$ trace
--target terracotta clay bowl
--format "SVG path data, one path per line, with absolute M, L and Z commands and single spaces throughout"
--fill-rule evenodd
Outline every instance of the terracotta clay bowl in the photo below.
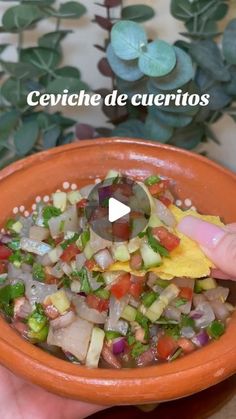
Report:
M 15 163 L 0 172 L 0 193 L 1 199 L 0 226 L 11 215 L 13 207 L 23 205 L 27 208 L 31 208 L 36 196 L 43 196 L 61 187 L 64 181 L 77 183 L 79 187 L 89 183 L 91 179 L 104 176 L 109 169 L 117 169 L 131 177 L 140 178 L 156 172 L 176 180 L 175 190 L 180 199 L 190 198 L 199 211 L 222 216 L 226 223 L 236 221 L 236 202 L 235 198 L 236 176 L 232 173 L 203 157 L 172 147 L 151 142 L 131 139 L 122 139 L 114 138 L 79 142 L 41 153 Z M 173 362 L 139 369 L 114 370 L 110 369 L 88 369 L 54 357 L 24 340 L 1 318 L 0 323 L 0 345 L 1 363 L 17 374 L 57 394 L 99 404 L 141 404 L 174 399 L 189 395 L 216 384 L 236 372 L 236 312 L 230 322 L 226 333 L 217 341 L 183 358 Z

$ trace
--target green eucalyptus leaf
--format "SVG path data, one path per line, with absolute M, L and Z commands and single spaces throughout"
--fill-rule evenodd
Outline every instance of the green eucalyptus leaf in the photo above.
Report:
M 128 137 L 141 138 L 145 138 L 145 132 L 144 123 L 137 119 L 130 119 L 126 121 L 121 123 L 112 131 L 112 135 L 114 136 L 121 137 Z
M 126 93 L 131 100 L 131 97 L 136 94 L 143 94 L 147 93 L 147 83 L 148 79 L 145 77 L 143 77 L 143 78 L 139 80 L 134 82 L 130 82 L 117 78 L 117 85 L 118 91 L 122 93 Z
M 19 118 L 19 112 L 16 110 L 12 109 L 12 110 L 0 114 L 0 124 L 1 132 L 0 136 L 6 138 L 13 129 L 14 129 L 18 122 Z
M 38 125 L 36 121 L 33 121 L 29 122 L 23 122 L 19 129 L 15 132 L 14 137 L 14 141 L 17 153 L 19 156 L 23 156 L 29 153 L 35 144 L 37 140 L 39 133 L 39 129 Z
M 32 77 L 37 77 L 39 73 L 37 68 L 36 68 L 30 64 L 27 63 L 15 62 L 0 61 L 1 64 L 4 69 L 13 77 L 20 79 L 28 79 Z
M 10 77 L 2 84 L 1 89 L 1 94 L 3 98 L 14 106 L 20 106 L 18 107 L 25 106 L 26 104 L 26 98 L 29 91 L 25 82 L 23 81 L 21 82 L 18 80 Z
M 152 77 L 161 77 L 166 75 L 170 73 L 174 68 L 176 64 L 176 56 L 174 48 L 166 42 L 161 40 L 155 40 L 147 45 L 147 49 L 143 50 L 139 58 L 139 67 L 142 72 L 146 75 Z
M 40 47 L 32 47 L 30 48 L 22 49 L 20 55 L 20 59 L 22 62 L 29 63 L 44 73 L 50 72 L 53 69 L 59 64 L 61 58 L 59 53 L 55 50 L 50 48 Z
M 228 95 L 236 96 L 236 66 L 231 66 L 231 68 L 229 70 L 231 75 L 231 79 L 229 83 L 225 84 L 225 90 Z
M 50 114 L 50 119 L 52 123 L 59 125 L 64 129 L 66 129 L 74 125 L 76 121 L 73 119 L 64 116 L 59 112 L 57 112 L 53 114 Z
M 193 7 L 192 2 L 191 2 L 188 0 L 171 0 L 171 14 L 177 19 L 185 21 L 189 19 L 193 16 Z
M 140 5 L 142 4 L 138 5 L 132 5 L 122 8 L 121 13 L 121 18 L 127 20 L 131 20 L 137 22 L 143 22 L 148 20 L 154 17 L 155 13 L 152 7 L 145 5 Z
M 192 2 L 192 7 L 193 13 L 196 13 L 198 17 L 198 20 L 200 20 L 200 26 L 208 20 L 210 19 L 215 21 L 220 20 L 226 16 L 228 9 L 227 0 L 226 1 L 218 0 L 198 0 Z
M 230 21 L 225 30 L 222 43 L 223 51 L 224 56 L 229 64 L 231 64 L 235 65 L 236 63 L 236 19 L 234 19 Z
M 165 143 L 169 141 L 173 134 L 173 128 L 169 126 L 163 124 L 155 117 L 150 114 L 149 114 L 146 119 L 145 124 L 145 130 L 146 136 L 148 139 L 158 141 L 162 143 Z
M 79 78 L 81 77 L 81 75 L 80 71 L 76 67 L 68 66 L 64 66 L 59 68 L 54 71 L 55 74 L 62 77 Z
M 114 52 L 113 48 L 111 44 L 109 44 L 107 50 L 106 49 L 107 59 L 111 68 L 116 75 L 120 78 L 127 81 L 135 81 L 140 79 L 143 75 L 143 74 L 139 68 L 137 59 L 135 60 L 121 60 Z
M 152 81 L 157 87 L 163 90 L 168 90 L 175 89 L 182 86 L 191 80 L 194 76 L 194 71 L 192 61 L 189 55 L 184 51 L 178 47 L 174 47 L 175 52 L 177 61 L 176 65 L 172 72 L 164 77 L 154 78 Z
M 58 145 L 62 145 L 69 144 L 75 139 L 75 134 L 72 132 L 68 132 L 70 133 L 66 133 L 60 136 L 58 140 Z
M 14 6 L 10 8 L 3 14 L 2 21 L 3 26 L 6 31 L 11 32 L 19 31 L 24 30 L 28 28 L 39 20 L 44 17 L 44 13 L 38 6 L 34 5 L 20 4 L 21 5 Z
M 72 31 L 68 30 L 60 30 L 48 33 L 47 33 L 40 37 L 38 41 L 38 45 L 41 47 L 52 48 L 57 48 L 61 41 L 70 33 L 72 33 Z
M 185 25 L 189 32 L 181 32 L 180 34 L 185 37 L 195 40 L 196 39 L 197 40 L 211 38 L 218 36 L 222 33 L 218 29 L 217 23 L 212 20 L 208 20 L 205 24 L 204 22 L 203 29 L 199 24 L 200 28 L 195 29 L 194 25 L 194 21 L 192 18 L 191 20 L 185 23 Z
M 61 129 L 56 125 L 49 127 L 43 134 L 43 145 L 44 149 L 48 149 L 56 146 L 58 138 L 59 138 L 61 131 Z
M 175 131 L 172 139 L 170 143 L 178 147 L 183 148 L 189 150 L 193 149 L 203 140 L 205 132 L 204 131 L 204 126 L 200 124 L 191 124 L 191 125 L 184 128 L 180 128 L 176 130 Z
M 220 51 L 216 43 L 209 39 L 207 40 L 199 41 L 195 43 L 192 43 L 189 53 L 199 66 L 201 68 L 206 71 L 211 75 L 214 80 L 223 81 L 229 81 L 230 77 L 229 72 L 224 64 Z
M 2 147 L 2 150 L 0 147 L 0 169 L 1 169 L 10 164 L 15 160 L 16 160 L 16 157 L 14 153 L 10 150 L 4 147 Z
M 41 6 L 45 6 L 52 5 L 57 0 L 21 0 L 22 3 L 27 4 L 32 4 L 36 5 L 34 4 Z M 5 0 L 7 1 L 9 0 Z
M 220 110 L 226 107 L 232 100 L 232 99 L 226 92 L 224 84 L 220 83 L 215 84 L 212 88 L 208 89 L 208 93 L 210 94 L 210 101 L 207 107 L 208 109 L 216 111 L 216 110 Z
M 88 86 L 84 82 L 79 79 L 67 77 L 59 77 L 54 80 L 48 84 L 47 89 L 47 93 L 52 94 L 50 93 L 57 94 L 62 94 L 64 89 L 68 89 L 68 93 L 76 93 L 80 91 L 81 90 L 88 90 Z
M 119 58 L 126 60 L 131 60 L 135 59 L 139 57 L 142 51 L 147 45 L 147 39 L 146 34 L 143 28 L 137 23 L 130 21 L 118 21 L 113 27 L 111 33 L 111 43 L 115 53 Z
M 164 112 L 160 110 L 155 105 L 153 106 L 148 108 L 149 110 L 150 115 L 151 115 L 156 118 L 161 123 L 168 126 L 173 127 L 184 127 L 188 125 L 192 122 L 192 117 L 187 115 L 174 113 L 168 112 Z
M 52 15 L 59 18 L 68 19 L 75 19 L 79 18 L 85 14 L 87 10 L 85 6 L 83 4 L 79 3 L 76 1 L 68 1 L 64 3 L 61 3 L 58 11 L 52 13 Z

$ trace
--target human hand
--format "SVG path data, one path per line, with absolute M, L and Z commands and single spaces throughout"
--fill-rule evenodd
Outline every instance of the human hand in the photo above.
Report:
M 219 269 L 214 269 L 214 277 L 222 279 L 231 279 L 236 280 L 236 223 L 226 225 L 222 228 L 192 216 L 187 216 L 182 219 L 177 228 L 184 234 L 190 238 L 198 242 L 204 252 L 215 265 Z
M 68 419 L 80 419 L 85 418 L 98 411 L 103 409 L 103 407 L 64 398 L 57 396 L 29 383 L 18 377 L 0 365 L 0 417 L 7 419 Z

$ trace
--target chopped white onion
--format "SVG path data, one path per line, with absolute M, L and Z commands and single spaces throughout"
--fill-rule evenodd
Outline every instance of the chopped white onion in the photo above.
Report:
M 104 239 L 98 235 L 92 230 L 94 229 L 90 229 L 90 239 L 89 244 L 93 252 L 93 254 L 99 251 L 100 250 L 110 247 L 112 243 L 111 242 L 111 241 Z
M 181 313 L 179 309 L 170 305 L 164 310 L 164 316 L 168 319 L 173 320 L 177 320 L 175 321 L 180 322 L 181 318 Z
M 197 306 L 195 310 L 191 312 L 191 317 L 194 318 L 195 323 L 198 328 L 204 328 L 208 326 L 214 319 L 215 321 L 215 315 L 210 303 L 206 302 L 202 302 Z M 196 318 L 197 313 L 198 314 L 202 317 Z
M 76 316 L 74 312 L 72 311 L 70 311 L 65 314 L 58 317 L 57 318 L 50 321 L 50 326 L 55 330 L 57 329 L 66 327 L 73 322 L 76 318 Z
M 41 303 L 44 301 L 46 297 L 56 292 L 57 290 L 57 286 L 55 285 L 49 285 L 32 280 L 24 280 L 25 284 L 25 294 L 28 299 L 32 305 L 32 306 L 36 303 Z
M 43 242 L 42 242 L 24 237 L 20 239 L 20 248 L 25 251 L 28 252 L 36 254 L 42 256 L 48 253 L 52 248 L 51 246 Z
M 42 241 L 46 240 L 49 236 L 49 231 L 47 228 L 39 226 L 33 225 L 35 226 L 31 226 L 29 232 L 29 238 L 35 240 Z
M 86 304 L 85 297 L 78 295 L 74 295 L 72 299 L 72 301 L 75 307 L 75 309 L 78 315 L 82 318 L 93 323 L 100 324 L 104 324 L 106 320 L 107 316 L 107 315 L 106 311 L 100 312 L 96 310 L 91 308 Z
M 176 220 L 174 216 L 171 212 L 162 202 L 157 199 L 154 198 L 155 208 L 155 213 L 164 224 L 170 227 L 175 227 L 176 225 Z
M 79 271 L 81 269 L 86 261 L 86 257 L 85 257 L 84 253 L 79 253 L 81 254 L 77 254 L 76 257 L 76 267 Z
M 174 280 L 173 278 L 173 283 L 174 283 L 179 287 L 186 287 L 191 289 L 192 290 L 194 289 L 195 281 L 194 279 L 188 278 L 175 278 Z M 189 314 L 190 310 L 191 312 L 192 301 L 188 301 L 187 303 L 180 306 L 179 309 L 181 313 L 185 314 Z
M 68 231 L 72 231 L 75 232 L 79 231 L 79 219 L 77 214 L 77 210 L 75 205 L 74 205 L 70 207 L 64 212 L 64 213 L 59 216 L 55 217 L 52 217 L 48 222 L 49 227 L 51 235 L 54 238 L 58 237 L 62 232 L 65 233 Z
M 90 184 L 88 185 L 87 185 L 83 187 L 79 190 L 79 192 L 83 198 L 88 198 L 88 197 L 90 193 L 94 187 L 94 184 Z
M 103 249 L 96 253 L 94 256 L 95 261 L 99 267 L 103 270 L 107 269 L 114 261 L 108 249 Z
M 218 299 L 222 301 L 226 301 L 228 297 L 229 293 L 229 288 L 224 287 L 220 286 L 217 286 L 216 288 L 205 291 L 204 294 L 209 301 L 212 301 Z
M 227 319 L 229 317 L 230 313 L 226 304 L 221 301 L 217 300 L 215 300 L 210 302 L 212 308 L 217 319 L 223 321 Z

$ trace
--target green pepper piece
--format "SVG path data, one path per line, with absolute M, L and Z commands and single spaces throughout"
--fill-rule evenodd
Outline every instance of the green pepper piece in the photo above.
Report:
M 44 282 L 46 276 L 45 273 L 45 269 L 42 265 L 38 263 L 35 263 L 34 262 L 32 271 L 33 279 L 42 282 Z
M 28 333 L 28 337 L 32 340 L 38 342 L 42 342 L 46 341 L 48 335 L 49 327 L 50 326 L 46 325 L 40 330 L 41 331 L 35 332 L 32 330 L 31 329 Z
M 160 182 L 161 181 L 160 177 L 155 175 L 152 175 L 150 176 L 146 179 L 144 183 L 146 184 L 144 185 L 151 186 L 155 184 Z
M 121 336 L 119 332 L 113 331 L 106 331 L 105 334 L 106 340 L 113 340 Z
M 158 295 L 156 292 L 152 291 L 148 292 L 147 292 L 142 295 L 142 301 L 145 307 L 147 307 L 147 308 L 151 306 L 153 302 L 157 299 Z
M 225 330 L 225 326 L 222 322 L 215 320 L 208 326 L 207 331 L 208 335 L 214 339 L 218 339 L 221 335 L 223 335 Z
M 107 289 L 103 288 L 100 288 L 93 293 L 98 297 L 102 299 L 106 299 L 105 300 L 109 299 L 110 295 L 110 293 Z
M 132 350 L 131 351 L 131 355 L 133 358 L 137 358 L 138 357 L 143 353 L 149 349 L 149 345 L 144 345 L 140 342 L 136 342 L 133 346 Z

